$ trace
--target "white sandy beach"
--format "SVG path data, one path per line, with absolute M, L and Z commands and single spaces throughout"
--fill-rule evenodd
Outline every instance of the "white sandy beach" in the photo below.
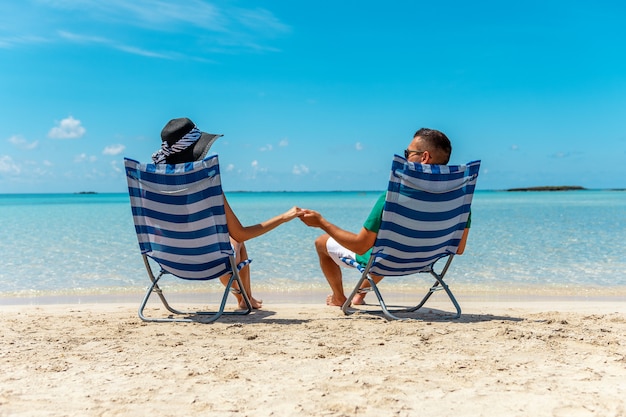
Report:
M 246 316 L 227 316 L 212 324 L 175 324 L 143 323 L 136 315 L 137 304 L 100 303 L 64 305 L 7 305 L 0 307 L 2 315 L 0 398 L 0 416 L 135 416 L 139 415 L 284 416 L 613 416 L 626 416 L 626 303 L 597 299 L 584 301 L 498 302 L 473 301 L 461 303 L 465 314 L 458 320 L 442 320 L 433 314 L 449 308 L 448 302 L 436 300 L 418 315 L 421 321 L 389 322 L 363 313 L 347 317 L 337 309 L 318 304 L 273 304 Z M 148 312 L 156 312 L 157 303 L 150 305 Z

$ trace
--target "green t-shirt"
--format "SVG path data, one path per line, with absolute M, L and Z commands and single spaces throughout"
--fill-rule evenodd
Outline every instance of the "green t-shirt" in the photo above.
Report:
M 383 193 L 378 199 L 375 204 L 370 213 L 363 225 L 364 228 L 375 233 L 378 233 L 382 220 L 382 213 L 384 208 L 385 200 L 386 193 Z M 372 249 L 370 248 L 367 252 L 361 255 L 356 253 L 356 261 L 363 266 L 366 266 L 371 254 Z

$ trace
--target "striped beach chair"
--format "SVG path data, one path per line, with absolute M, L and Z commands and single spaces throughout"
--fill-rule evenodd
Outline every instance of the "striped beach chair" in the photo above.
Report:
M 378 300 L 384 316 L 390 320 L 401 319 L 392 313 L 403 312 L 413 312 L 422 307 L 434 292 L 443 289 L 446 293 L 456 309 L 455 319 L 461 316 L 461 308 L 444 279 L 454 255 L 462 253 L 467 235 L 471 204 L 481 161 L 476 161 L 457 166 L 431 165 L 412 163 L 401 157 L 396 155 L 393 160 L 381 225 L 367 266 L 350 263 L 362 273 L 360 279 L 342 307 L 344 313 L 349 314 L 355 311 L 351 307 L 352 299 L 361 289 L 361 285 L 367 280 Z M 419 304 L 413 307 L 393 310 L 388 309 L 379 289 L 370 274 L 387 277 L 412 275 L 418 273 L 430 273 L 436 280 Z M 448 258 L 440 272 L 435 272 L 435 263 L 444 258 Z M 368 312 L 380 312 L 380 310 L 364 310 Z
M 216 154 L 201 161 L 173 165 L 163 164 L 143 164 L 125 157 L 125 168 L 134 223 L 140 249 L 151 283 L 139 308 L 139 317 L 145 321 L 169 322 L 190 321 L 213 322 L 223 314 L 249 314 L 252 309 L 238 272 L 249 260 L 236 265 L 233 249 L 230 242 L 225 213 L 218 158 Z M 213 311 L 181 311 L 174 308 L 168 303 L 158 283 L 165 276 L 170 275 L 186 280 L 195 281 L 212 280 L 228 274 L 230 278 L 217 309 Z M 152 293 L 156 293 L 167 310 L 174 314 L 164 318 L 148 318 L 144 316 L 144 309 Z M 225 313 L 226 300 L 236 281 L 248 308 Z M 161 271 L 156 276 L 148 258 L 156 261 Z

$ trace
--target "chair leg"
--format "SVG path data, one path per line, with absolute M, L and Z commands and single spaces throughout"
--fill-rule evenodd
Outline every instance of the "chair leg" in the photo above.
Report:
M 352 301 L 354 297 L 358 292 L 360 288 L 362 283 L 368 278 L 368 272 L 374 258 L 375 257 L 371 256 L 367 265 L 363 271 L 360 279 L 357 283 L 354 289 L 347 298 L 341 308 L 345 315 L 351 314 L 348 309 L 350 308 Z
M 417 306 L 409 309 L 406 311 L 413 312 L 419 310 L 426 302 L 434 292 L 438 291 L 443 289 L 446 293 L 453 304 L 456 310 L 456 314 L 450 318 L 456 319 L 460 318 L 461 314 L 461 308 L 452 292 L 448 286 L 443 279 L 453 259 L 454 255 L 449 255 L 445 265 L 441 272 L 438 274 L 433 270 L 430 271 L 431 275 L 436 279 L 435 283 L 431 287 L 428 292 Z
M 409 320 L 392 314 L 392 310 L 388 309 L 376 282 L 368 275 L 367 270 L 362 275 L 361 279 L 357 283 L 353 291 L 342 306 L 342 310 L 346 316 L 355 312 L 349 310 L 352 300 L 359 290 L 363 282 L 367 280 L 369 283 L 378 300 L 381 310 L 358 310 L 358 311 L 371 314 L 376 313 L 380 314 L 382 309 L 383 315 L 389 320 Z M 405 310 L 396 310 L 404 312 Z
M 456 314 L 450 318 L 456 319 L 460 318 L 461 314 L 461 309 L 455 297 L 449 288 L 449 287 L 441 278 L 437 277 L 437 281 L 431 287 L 428 292 L 424 297 L 419 304 L 405 311 L 410 312 L 414 312 L 418 310 L 423 307 L 423 306 L 433 293 L 443 289 L 446 293 L 453 304 L 456 310 Z
M 153 321 L 153 319 L 146 318 L 143 313 L 145 307 L 157 283 L 161 276 L 161 275 L 156 279 L 152 279 L 152 283 L 149 288 L 148 288 L 139 308 L 138 313 L 139 316 L 142 321 Z M 160 287 L 158 290 L 162 301 L 164 301 L 164 297 L 161 293 Z M 150 270 L 149 275 L 154 278 Z M 165 302 L 166 306 L 168 304 Z
M 234 268 L 228 283 L 225 288 L 219 307 L 218 311 L 181 311 L 171 307 L 161 289 L 158 285 L 159 280 L 167 273 L 162 271 L 156 278 L 147 258 L 144 254 L 144 261 L 151 283 L 143 299 L 138 312 L 140 319 L 147 322 L 193 322 L 210 323 L 215 321 L 223 315 L 247 315 L 253 310 L 248 296 L 243 287 L 234 258 L 235 257 L 231 257 L 231 266 Z M 205 317 L 210 316 L 210 318 L 200 320 L 189 317 L 185 318 L 179 317 L 157 318 L 148 318 L 143 313 L 149 299 L 153 292 L 157 294 L 167 310 L 175 315 L 181 315 Z M 245 309 L 238 311 L 228 312 L 224 311 L 231 288 L 235 282 L 237 282 L 246 305 Z
M 157 277 L 155 277 L 147 256 L 144 253 L 143 258 L 144 264 L 152 284 L 148 291 L 144 300 L 144 306 L 152 292 L 156 292 L 166 309 L 172 313 L 177 314 L 183 314 L 177 310 L 172 308 L 167 301 L 158 285 L 158 282 L 165 273 L 162 269 Z
M 449 318 L 458 319 L 461 315 L 461 309 L 457 301 L 449 287 L 445 282 L 443 278 L 451 263 L 453 256 L 450 254 L 445 265 L 440 274 L 437 274 L 433 269 L 429 272 L 437 279 L 428 292 L 423 298 L 417 306 L 403 309 L 396 309 L 392 310 L 388 309 L 380 291 L 377 285 L 369 275 L 369 270 L 372 259 L 365 269 L 360 279 L 342 307 L 342 310 L 346 316 L 355 312 L 349 310 L 352 300 L 359 290 L 364 281 L 368 280 L 372 289 L 376 295 L 383 314 L 388 320 L 409 320 L 406 318 L 401 318 L 392 313 L 406 312 L 407 313 L 418 311 L 424 305 L 435 291 L 444 290 L 453 304 L 456 310 L 456 315 Z M 380 313 L 380 310 L 358 310 L 367 313 Z
M 147 256 L 144 254 L 143 256 L 144 264 L 150 280 L 152 285 L 148 288 L 140 306 L 138 314 L 140 318 L 144 321 L 155 321 L 154 319 L 146 318 L 143 313 L 149 299 L 153 292 L 157 293 L 162 303 L 167 310 L 174 314 L 184 314 L 184 313 L 175 309 L 170 306 L 162 292 L 161 288 L 158 286 L 158 282 L 166 272 L 162 271 L 155 277 Z
M 454 306 L 456 310 L 457 314 L 451 318 L 457 319 L 460 318 L 461 314 L 461 309 L 459 304 L 446 283 L 444 283 L 442 279 L 438 282 L 440 282 Z
M 439 281 L 435 281 L 435 283 L 431 287 L 427 293 L 420 302 L 419 304 L 414 307 L 411 308 L 407 311 L 413 312 L 419 310 L 427 301 L 433 293 L 442 288 L 438 288 L 439 284 Z
M 376 295 L 383 313 L 386 318 L 390 320 L 398 320 L 402 321 L 409 320 L 408 318 L 402 318 L 392 314 L 392 311 L 388 309 L 380 292 L 376 283 L 372 279 L 368 277 L 371 286 Z M 408 310 L 403 309 L 398 310 L 393 310 L 393 312 L 404 312 Z
M 455 255 L 452 254 L 448 256 L 447 262 L 442 270 L 438 275 L 433 271 L 430 272 L 436 278 L 438 282 L 445 291 L 455 308 L 457 313 L 452 318 L 456 319 L 460 318 L 461 314 L 461 308 L 452 292 L 449 287 L 444 281 L 444 277 Z

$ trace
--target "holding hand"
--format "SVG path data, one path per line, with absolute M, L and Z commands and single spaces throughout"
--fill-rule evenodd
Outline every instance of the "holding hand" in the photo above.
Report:
M 300 209 L 301 214 L 299 216 L 301 221 L 310 227 L 321 227 L 323 216 L 318 212 L 313 210 L 307 209 Z
M 297 217 L 301 216 L 303 211 L 302 209 L 296 206 L 294 206 L 283 214 L 284 221 L 287 222 L 292 220 Z

